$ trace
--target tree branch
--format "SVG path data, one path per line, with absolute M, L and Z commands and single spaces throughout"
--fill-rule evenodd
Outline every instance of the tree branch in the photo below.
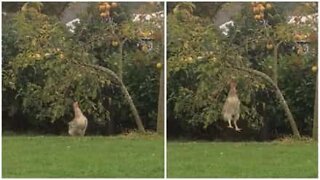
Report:
M 281 104 L 284 109 L 287 116 L 292 130 L 295 137 L 300 138 L 302 138 L 301 137 L 294 119 L 292 114 L 289 108 L 287 103 L 284 98 L 284 97 L 276 83 L 267 75 L 264 73 L 253 69 L 238 67 L 233 67 L 229 66 L 226 68 L 229 68 L 245 72 L 256 75 L 262 78 L 268 82 L 274 88 L 275 88 L 277 96 Z
M 127 89 L 120 78 L 111 70 L 107 68 L 101 66 L 84 63 L 82 63 L 75 61 L 69 61 L 72 63 L 77 65 L 94 69 L 98 71 L 102 71 L 103 72 L 110 77 L 112 81 L 119 84 L 122 92 L 124 94 L 125 98 L 129 104 L 130 108 L 135 119 L 135 121 L 139 131 L 144 133 L 145 131 L 142 121 L 137 110 L 129 93 Z

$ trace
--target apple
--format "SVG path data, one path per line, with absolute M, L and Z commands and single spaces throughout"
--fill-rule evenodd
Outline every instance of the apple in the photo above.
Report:
M 156 66 L 159 70 L 160 69 L 162 68 L 162 64 L 161 63 L 157 63 Z

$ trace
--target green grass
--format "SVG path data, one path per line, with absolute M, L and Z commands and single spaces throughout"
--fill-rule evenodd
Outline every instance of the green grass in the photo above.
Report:
M 76 177 L 80 178 L 85 177 L 89 177 L 110 178 L 115 177 L 130 178 L 151 177 L 155 178 L 164 176 L 164 155 L 163 138 L 155 135 L 143 136 L 126 136 L 104 137 L 99 136 L 85 137 L 45 136 L 36 136 L 32 137 L 20 136 L 4 136 L 2 140 L 2 168 L 3 178 L 13 177 L 17 178 L 22 177 L 27 178 Z
M 189 178 L 189 177 L 208 178 L 263 178 L 267 177 L 272 178 L 280 177 L 285 178 L 289 178 L 293 177 L 298 178 L 316 178 L 318 169 L 317 166 L 317 142 L 297 142 L 285 143 L 281 142 L 261 143 L 240 143 L 199 142 L 168 142 L 167 155 L 168 153 L 167 168 L 168 177 L 173 178 L 182 177 Z

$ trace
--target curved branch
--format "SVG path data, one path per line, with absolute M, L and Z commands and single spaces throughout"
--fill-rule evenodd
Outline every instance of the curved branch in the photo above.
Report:
M 295 137 L 299 138 L 301 137 L 297 127 L 296 123 L 285 99 L 282 93 L 276 83 L 266 74 L 262 72 L 255 70 L 247 68 L 238 67 L 234 67 L 228 66 L 228 68 L 234 69 L 252 74 L 256 75 L 262 78 L 275 88 L 277 96 L 281 104 L 284 109 L 287 116 L 292 130 Z
M 145 130 L 141 119 L 137 110 L 129 93 L 127 89 L 120 78 L 111 70 L 107 68 L 101 66 L 84 63 L 80 63 L 75 61 L 69 61 L 72 62 L 74 64 L 81 66 L 88 67 L 97 70 L 97 71 L 101 71 L 107 74 L 111 79 L 113 81 L 119 84 L 122 92 L 124 94 L 125 98 L 129 104 L 130 108 L 135 119 L 135 121 L 139 131 L 144 132 L 145 132 Z

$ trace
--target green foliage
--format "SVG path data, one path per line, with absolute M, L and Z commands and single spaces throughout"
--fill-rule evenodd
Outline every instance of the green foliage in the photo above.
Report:
M 294 9 L 283 10 L 283 3 L 269 3 L 273 8 L 264 11 L 264 21 L 257 21 L 254 17 L 253 6 L 248 3 L 237 17 L 234 18 L 236 26 L 231 28 L 228 38 L 232 39 L 232 43 L 236 44 L 240 48 L 241 56 L 249 58 L 251 68 L 259 70 L 267 74 L 272 78 L 276 72 L 278 84 L 284 95 L 298 124 L 299 128 L 303 133 L 310 134 L 312 126 L 313 112 L 313 100 L 315 96 L 315 75 L 311 70 L 312 66 L 315 65 L 316 59 L 314 42 L 312 35 L 316 32 L 313 28 L 317 26 L 315 21 L 309 21 L 305 24 L 301 23 L 297 24 L 288 24 L 288 16 L 293 14 L 297 15 L 306 16 L 316 12 L 311 10 L 313 6 L 308 8 L 305 3 L 294 3 Z M 256 96 L 256 103 L 261 102 L 268 104 L 263 112 L 278 118 L 269 118 L 275 129 L 286 129 L 287 123 L 281 121 L 284 117 L 282 108 L 278 105 L 279 103 L 272 98 L 266 98 L 262 96 Z M 270 97 L 274 97 L 273 92 L 269 90 L 263 93 Z M 275 66 L 274 62 L 277 56 L 277 72 L 274 71 Z M 302 49 L 308 45 L 309 51 L 304 53 Z M 305 41 L 304 45 L 300 43 Z M 258 107 L 257 103 L 255 106 Z
M 263 80 L 255 76 L 235 70 L 229 67 L 242 67 L 256 69 L 274 78 L 275 53 L 278 59 L 277 79 L 280 87 L 284 94 L 294 115 L 297 119 L 299 128 L 305 133 L 310 132 L 312 117 L 315 81 L 315 77 L 311 69 L 315 62 L 315 55 L 314 51 L 316 38 L 312 34 L 316 25 L 312 20 L 310 25 L 304 25 L 288 24 L 286 16 L 283 12 L 281 3 L 270 3 L 267 8 L 256 17 L 257 12 L 253 12 L 253 7 L 262 5 L 267 7 L 266 3 L 244 3 L 242 11 L 234 18 L 235 26 L 230 28 L 227 36 L 221 35 L 206 17 L 198 17 L 189 9 L 187 14 L 184 9 L 179 11 L 184 4 L 178 4 L 168 16 L 168 99 L 169 119 L 178 123 L 184 129 L 189 132 L 186 127 L 193 129 L 213 129 L 209 126 L 219 126 L 218 121 L 221 117 L 221 111 L 228 92 L 228 84 L 231 79 L 235 79 L 238 84 L 237 88 L 241 104 L 241 110 L 240 121 L 245 120 L 249 129 L 260 130 L 265 121 L 269 121 L 270 134 L 279 130 L 282 134 L 289 131 L 288 124 L 285 120 L 283 108 L 279 104 L 273 89 Z M 297 40 L 297 34 L 303 34 L 308 37 L 300 39 L 306 41 L 309 47 L 309 52 L 305 53 L 297 52 L 303 47 Z M 196 10 L 199 3 L 194 3 Z M 305 5 L 298 3 L 297 7 Z M 213 128 L 217 131 L 222 128 Z M 307 106 L 300 106 L 307 103 Z M 187 15 L 181 17 L 183 13 Z
M 53 122 L 58 121 L 68 121 L 71 116 L 71 105 L 73 101 L 79 101 L 84 113 L 88 114 L 88 118 L 97 122 L 109 120 L 109 113 L 107 109 L 107 100 L 108 96 L 101 96 L 104 87 L 112 86 L 110 80 L 106 77 L 102 76 L 91 70 L 75 66 L 68 62 L 75 61 L 90 63 L 92 58 L 82 47 L 77 46 L 63 26 L 54 19 L 34 11 L 24 11 L 16 14 L 5 26 L 9 26 L 4 31 L 4 35 L 10 34 L 7 36 L 2 36 L 6 45 L 2 48 L 9 53 L 5 57 L 3 68 L 3 92 L 7 100 L 4 107 L 8 107 L 18 102 L 18 109 L 22 110 L 27 119 L 32 119 L 34 124 L 40 124 L 36 121 L 48 121 Z M 12 32 L 7 32 L 12 30 L 16 35 L 12 37 Z M 10 49 L 13 45 L 17 49 Z M 5 95 L 15 94 L 11 97 Z M 9 40 L 14 38 L 16 40 Z
M 5 98 L 4 103 L 5 111 L 10 113 L 10 109 L 15 109 L 24 116 L 24 120 L 37 126 L 43 124 L 56 123 L 65 124 L 71 120 L 73 112 L 71 107 L 72 101 L 79 101 L 82 111 L 88 118 L 92 128 L 105 127 L 108 120 L 115 122 L 113 133 L 134 127 L 133 118 L 127 115 L 131 113 L 118 85 L 113 83 L 111 78 L 95 70 L 74 63 L 84 63 L 102 66 L 114 71 L 126 85 L 138 109 L 141 113 L 147 127 L 155 130 L 157 107 L 157 97 L 159 89 L 159 77 L 160 71 L 156 67 L 157 62 L 162 62 L 163 55 L 163 18 L 159 17 L 149 21 L 139 22 L 133 22 L 133 9 L 143 7 L 148 10 L 152 9 L 156 11 L 163 9 L 161 4 L 139 3 L 118 3 L 118 8 L 113 8 L 109 15 L 113 18 L 101 17 L 97 3 L 92 3 L 87 12 L 81 16 L 81 23 L 76 25 L 75 33 L 71 33 L 68 29 L 55 18 L 42 14 L 41 6 L 36 3 L 26 3 L 20 11 L 11 17 L 5 17 L 3 35 L 3 49 L 4 53 L 3 74 L 3 91 Z M 145 48 L 144 48 L 152 43 L 152 48 Z M 134 13 L 146 13 L 146 11 L 140 11 Z M 59 131 L 63 130 L 60 126 Z
M 83 14 L 81 18 L 81 22 L 76 29 L 73 38 L 82 44 L 86 51 L 95 56 L 96 61 L 94 63 L 108 68 L 116 72 L 119 77 L 122 77 L 123 82 L 127 85 L 129 91 L 141 115 L 145 122 L 146 127 L 154 129 L 156 124 L 157 104 L 157 99 L 159 88 L 160 71 L 156 67 L 157 63 L 162 62 L 163 56 L 163 18 L 154 18 L 149 21 L 139 21 L 133 22 L 133 14 L 128 10 L 135 4 L 127 3 L 119 3 L 119 7 L 111 11 L 111 19 L 105 19 L 100 17 L 98 9 L 98 3 L 93 3 L 88 9 L 87 13 Z M 113 114 L 117 121 L 123 124 L 129 123 L 127 115 L 129 112 L 123 108 L 118 108 L 126 105 L 121 93 L 113 93 L 111 100 L 111 107 Z M 137 6 L 137 10 L 144 7 L 144 9 L 135 13 L 153 13 L 161 11 L 164 8 L 155 4 L 143 3 Z M 147 12 L 150 8 L 154 10 L 153 12 Z M 151 43 L 153 48 L 148 48 Z
M 280 71 L 279 72 L 279 80 L 280 88 L 283 89 L 285 96 L 293 98 L 288 98 L 288 103 L 291 107 L 292 111 L 294 115 L 298 121 L 298 124 L 303 133 L 310 134 L 312 129 L 313 115 L 313 110 L 314 104 L 310 102 L 314 102 L 316 87 L 316 73 L 312 72 L 312 67 L 316 58 L 310 54 L 305 55 L 301 57 L 301 56 L 294 54 L 284 57 L 279 60 Z
M 239 66 L 244 66 L 247 62 L 233 49 L 234 47 L 226 41 L 224 41 L 218 31 L 213 27 L 208 19 L 190 16 L 188 20 L 180 18 L 179 14 L 176 13 L 168 15 L 168 69 L 169 73 L 168 88 L 168 93 L 169 111 L 175 114 L 172 118 L 179 119 L 189 124 L 189 126 L 206 128 L 221 119 L 221 113 L 222 107 L 227 95 L 228 87 L 228 82 L 232 79 L 237 79 L 239 86 L 239 96 L 242 102 L 242 110 L 241 117 L 250 122 L 249 126 L 254 129 L 260 127 L 262 123 L 259 115 L 251 105 L 254 98 L 251 93 L 266 87 L 260 83 L 259 78 L 254 78 L 247 74 L 232 70 L 227 68 L 228 65 Z
M 29 2 L 28 4 L 30 8 L 30 5 L 35 7 L 36 8 L 40 8 L 41 12 L 42 13 L 47 15 L 52 16 L 60 17 L 63 12 L 68 6 L 71 3 L 69 2 L 41 2 L 43 3 L 35 2 Z M 15 13 L 21 10 L 22 8 L 26 3 L 24 2 L 5 2 L 2 4 L 2 8 L 3 12 L 10 13 Z

